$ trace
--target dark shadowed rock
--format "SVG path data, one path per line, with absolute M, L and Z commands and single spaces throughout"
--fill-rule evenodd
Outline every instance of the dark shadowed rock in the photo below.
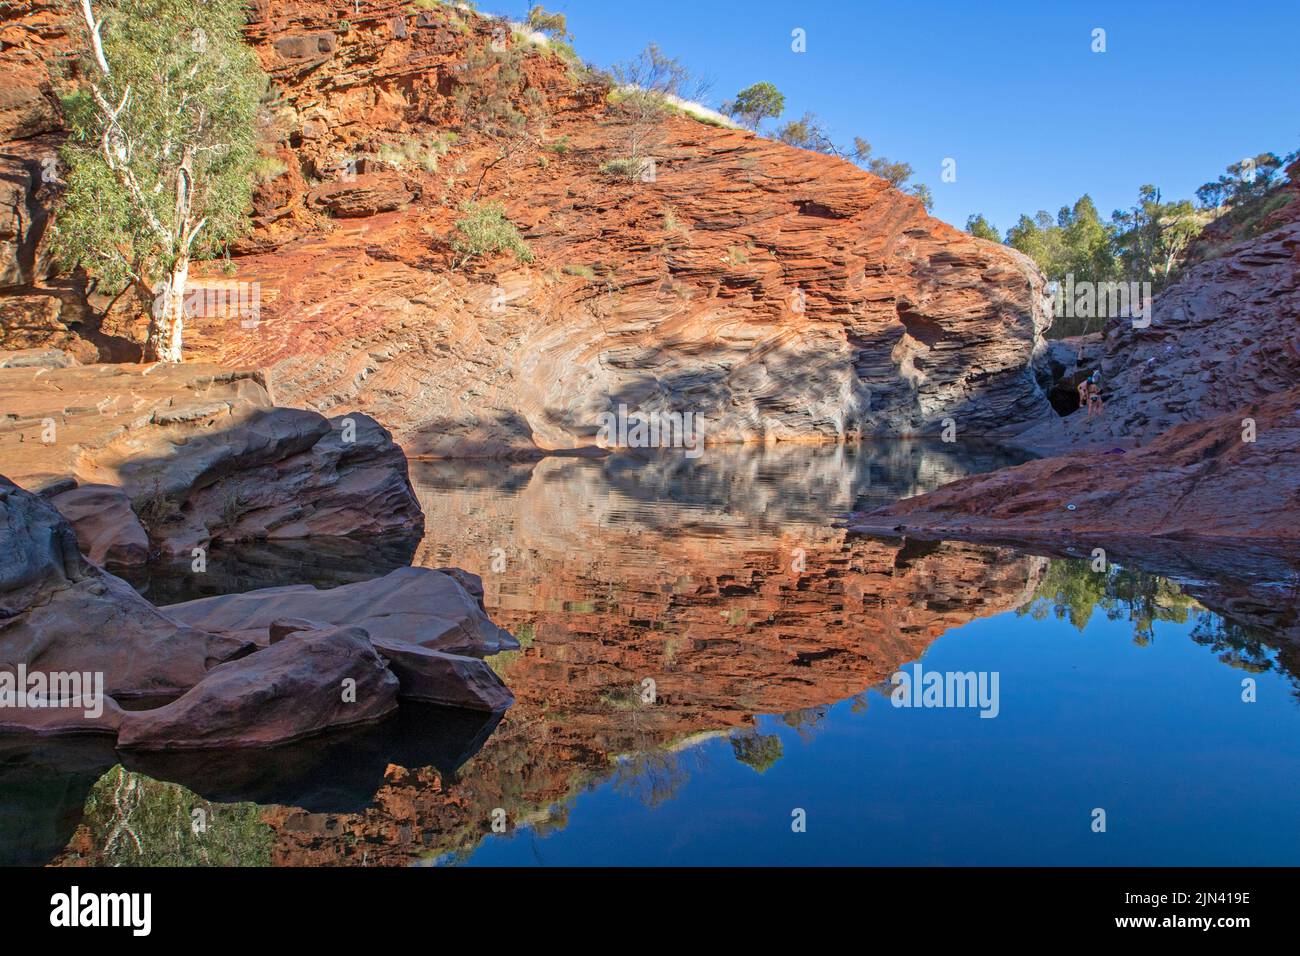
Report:
M 237 639 L 200 632 L 166 617 L 137 594 L 129 585 L 82 558 L 72 528 L 49 503 L 0 477 L 0 665 L 10 670 L 23 663 L 29 671 L 103 672 L 106 693 L 126 697 L 176 694 L 196 684 L 211 666 L 239 653 L 245 645 Z
M 327 628 L 292 634 L 270 647 L 213 669 L 199 684 L 175 701 L 157 709 L 124 714 L 119 735 L 119 748 L 140 750 L 263 747 L 288 742 L 325 730 L 378 720 L 395 709 L 398 682 L 376 652 L 365 632 L 358 628 Z
M 0 407 L 11 413 L 0 425 L 0 450 L 11 478 L 31 490 L 45 491 L 74 479 L 77 483 L 118 486 L 128 496 L 153 545 L 167 555 L 184 555 L 215 541 L 286 540 L 315 537 L 411 535 L 423 530 L 423 516 L 408 482 L 406 458 L 387 431 L 366 415 L 352 413 L 330 420 L 310 410 L 275 408 L 261 373 L 200 366 L 99 365 L 67 368 L 0 368 Z
M 403 642 L 376 640 L 374 644 L 400 682 L 399 695 L 404 699 L 491 713 L 504 712 L 514 701 L 513 695 L 487 663 L 481 659 L 445 653 Z
M 1099 371 L 1105 405 L 1104 414 L 1090 418 L 1082 411 L 1038 425 L 1014 438 L 1015 443 L 1043 453 L 1147 444 L 1181 424 L 1222 415 L 1290 388 L 1300 381 L 1300 220 L 1227 250 L 1222 257 L 1195 265 L 1155 299 L 1149 326 L 1140 329 L 1128 318 L 1110 320 L 1099 343 L 1086 342 L 1084 355 L 1090 367 Z M 1292 216 L 1300 216 L 1300 205 L 1295 205 Z
M 260 644 L 267 644 L 272 624 L 291 618 L 364 628 L 376 642 L 402 642 L 455 654 L 484 656 L 518 648 L 518 641 L 490 620 L 476 598 L 453 576 L 429 568 L 402 568 L 376 579 L 322 591 L 308 585 L 273 588 L 248 593 L 218 596 L 165 607 L 167 616 L 202 630 Z
M 116 735 L 124 712 L 111 697 L 104 696 L 101 701 L 79 698 L 51 702 L 51 706 L 40 707 L 0 705 L 0 733 L 15 733 L 42 736 L 68 736 L 82 734 L 99 734 Z
M 852 529 L 873 532 L 915 532 L 956 537 L 1029 537 L 1098 540 L 1105 535 L 1150 536 L 1221 540 L 1294 541 L 1300 538 L 1300 388 L 1292 388 L 1257 404 L 1205 421 L 1180 425 L 1143 448 L 1061 456 L 956 481 L 937 490 L 849 519 Z M 1244 420 L 1253 421 L 1254 441 L 1248 441 Z

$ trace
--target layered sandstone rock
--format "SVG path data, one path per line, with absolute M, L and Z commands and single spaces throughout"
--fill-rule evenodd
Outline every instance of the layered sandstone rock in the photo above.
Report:
M 1175 427 L 1141 448 L 1054 457 L 958 481 L 937 490 L 852 519 L 851 526 L 862 531 L 923 532 L 930 536 L 1027 538 L 1044 537 L 1100 541 L 1107 536 L 1294 542 L 1300 535 L 1300 388 L 1291 388 L 1231 413 Z
M 1089 417 L 1083 411 L 1034 427 L 1015 438 L 1018 443 L 1049 454 L 1073 448 L 1129 447 L 1154 441 L 1178 425 L 1222 415 L 1292 388 L 1300 378 L 1300 203 L 1291 204 L 1291 220 L 1260 237 L 1235 245 L 1217 258 L 1197 264 L 1155 298 L 1149 326 L 1137 329 L 1130 318 L 1109 321 L 1098 349 L 1089 346 L 1089 365 L 1099 372 L 1105 403 L 1104 415 Z
M 247 649 L 243 641 L 195 630 L 160 613 L 122 581 L 83 559 L 70 526 L 49 503 L 0 477 L 0 662 L 8 671 L 23 665 L 29 671 L 103 673 L 105 693 L 122 698 L 173 695 L 191 687 L 207 673 L 208 668 Z
M 807 440 L 937 432 L 948 417 L 965 433 L 1014 431 L 1051 415 L 1028 367 L 1046 326 L 1041 278 L 1028 259 L 926 217 L 918 201 L 848 163 L 681 116 L 672 116 L 654 136 L 655 181 L 630 183 L 601 171 L 626 152 L 628 125 L 602 86 L 573 80 L 560 59 L 536 49 L 525 60 L 525 86 L 543 95 L 550 110 L 545 141 L 498 162 L 500 143 L 475 133 L 454 99 L 469 46 L 493 40 L 494 21 L 449 7 L 417 11 L 394 1 L 356 10 L 351 2 L 266 1 L 255 5 L 246 33 L 281 94 L 285 138 L 277 153 L 287 170 L 258 189 L 255 233 L 239 246 L 238 280 L 260 283 L 263 321 L 247 329 L 225 318 L 197 317 L 188 330 L 190 354 L 205 361 L 268 367 L 280 401 L 330 414 L 358 407 L 384 424 L 412 454 L 501 455 L 596 445 L 601 412 L 674 410 L 703 416 L 707 441 Z M 536 256 L 530 265 L 500 255 L 458 267 L 450 244 L 461 203 L 470 197 L 502 202 Z M 369 168 L 382 148 L 418 144 L 450 129 L 462 134 L 449 154 L 394 169 Z M 195 268 L 196 284 L 226 280 Z
M 398 681 L 388 669 L 362 629 L 328 627 L 291 634 L 270 648 L 212 669 L 200 683 L 172 703 L 151 710 L 124 714 L 117 741 L 122 749 L 165 750 L 264 747 L 296 740 L 325 730 L 378 720 L 395 710 Z
M 214 541 L 282 539 L 354 535 L 419 534 L 424 520 L 409 485 L 405 455 L 383 428 L 366 415 L 354 413 L 329 420 L 314 412 L 274 407 L 262 373 L 191 365 L 177 367 L 112 365 L 85 367 L 0 368 L 0 404 L 7 416 L 0 424 L 0 446 L 13 479 L 28 488 L 49 493 L 70 506 L 68 513 L 88 551 L 123 564 L 142 559 L 138 533 L 142 522 L 154 548 L 183 556 Z M 89 492 L 70 493 L 77 484 L 119 488 L 132 505 L 99 511 L 79 506 Z

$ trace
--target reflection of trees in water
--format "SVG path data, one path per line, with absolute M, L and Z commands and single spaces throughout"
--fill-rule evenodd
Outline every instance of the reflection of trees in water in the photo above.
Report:
M 118 765 L 100 778 L 87 797 L 82 832 L 93 842 L 86 857 L 96 865 L 127 866 L 269 866 L 274 831 L 261 820 L 261 810 L 254 804 L 210 804 L 180 785 L 157 781 L 142 774 L 129 772 Z
M 688 753 L 658 750 L 650 750 L 627 755 L 617 759 L 612 780 L 613 789 L 618 793 L 637 798 L 648 808 L 654 808 L 675 798 L 691 776 L 685 765 Z
M 1164 578 L 1141 570 L 1109 564 L 1105 571 L 1093 571 L 1091 561 L 1083 559 L 1053 559 L 1031 600 L 1015 613 L 1041 620 L 1052 614 L 1057 620 L 1067 620 L 1082 633 L 1096 610 L 1100 609 L 1109 620 L 1130 620 L 1133 624 L 1134 643 L 1145 645 L 1154 638 L 1153 624 L 1158 620 L 1184 624 L 1197 606 L 1194 599 L 1184 594 L 1178 586 Z
M 830 710 L 829 704 L 805 708 L 783 714 L 782 721 L 797 732 L 801 739 L 805 743 L 811 742 L 821 728 Z
M 760 774 L 764 773 L 783 756 L 783 746 L 779 736 L 759 734 L 756 730 L 738 732 L 731 736 L 730 740 L 734 755 L 737 761 L 750 767 Z
M 1259 631 L 1225 619 L 1209 612 L 1200 612 L 1190 636 L 1195 642 L 1211 649 L 1223 664 L 1252 673 L 1260 673 L 1272 669 L 1273 665 L 1269 649 L 1261 639 Z M 1295 675 L 1289 675 L 1293 684 L 1297 683 Z
M 1190 639 L 1214 652 L 1221 663 L 1252 673 L 1261 673 L 1275 668 L 1272 646 L 1268 630 L 1239 623 L 1202 608 L 1176 584 L 1163 577 L 1141 570 L 1109 565 L 1106 571 L 1093 571 L 1091 561 L 1084 559 L 1053 559 L 1031 601 L 1015 612 L 1041 621 L 1050 614 L 1059 620 L 1067 620 L 1082 632 L 1098 608 L 1111 620 L 1130 620 L 1133 625 L 1133 641 L 1141 646 L 1152 642 L 1155 621 L 1183 624 L 1193 622 Z M 1283 667 L 1278 668 L 1300 689 L 1300 679 Z

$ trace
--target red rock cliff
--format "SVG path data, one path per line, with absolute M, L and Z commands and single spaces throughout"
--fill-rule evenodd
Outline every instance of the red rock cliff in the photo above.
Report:
M 280 401 L 318 409 L 360 408 L 380 419 L 413 454 L 495 454 L 593 445 L 600 412 L 615 408 L 692 411 L 704 417 L 709 441 L 829 439 L 934 432 L 951 416 L 962 433 L 1016 430 L 1051 415 L 1028 367 L 1045 323 L 1041 278 L 1028 259 L 929 218 L 916 200 L 846 162 L 678 115 L 656 133 L 654 182 L 615 180 L 600 167 L 626 153 L 627 123 L 601 84 L 574 79 L 561 60 L 541 48 L 528 52 L 521 89 L 543 100 L 550 119 L 541 141 L 493 166 L 499 143 L 476 133 L 455 105 L 468 50 L 491 41 L 496 21 L 441 7 L 430 11 L 410 4 L 259 0 L 246 33 L 277 87 L 280 173 L 258 189 L 254 234 L 240 246 L 236 281 L 260 283 L 263 321 L 252 329 L 226 318 L 195 319 L 187 342 L 194 359 L 268 367 Z M 502 202 L 536 257 L 527 265 L 506 254 L 455 269 L 449 241 L 461 205 L 482 178 L 481 199 Z M 381 147 L 424 142 L 446 131 L 460 134 L 448 153 L 425 165 L 379 163 Z

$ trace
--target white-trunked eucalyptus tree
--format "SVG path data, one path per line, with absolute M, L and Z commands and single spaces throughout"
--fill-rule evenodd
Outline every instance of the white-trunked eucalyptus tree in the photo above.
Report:
M 108 291 L 133 285 L 152 301 L 145 361 L 180 362 L 186 286 L 191 259 L 211 256 L 246 229 L 256 151 L 256 115 L 267 80 L 241 33 L 244 17 L 242 0 L 110 0 L 92 5 L 91 0 L 78 0 L 86 44 L 64 104 L 70 134 L 61 154 L 69 169 L 67 188 L 55 222 L 56 249 L 64 263 L 81 265 Z

